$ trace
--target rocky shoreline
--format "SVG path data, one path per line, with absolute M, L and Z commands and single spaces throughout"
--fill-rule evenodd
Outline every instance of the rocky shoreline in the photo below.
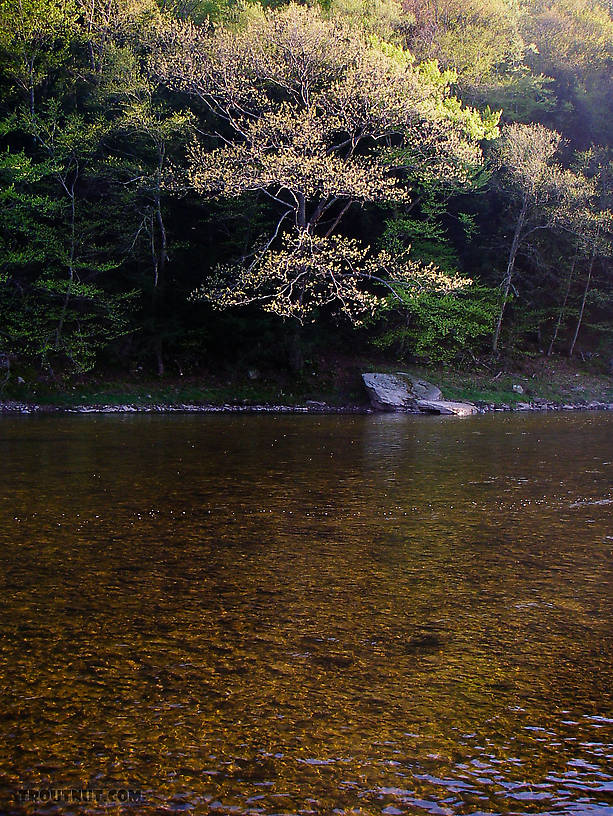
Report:
M 332 406 L 322 403 L 302 405 L 238 404 L 229 403 L 219 404 L 154 404 L 86 405 L 66 406 L 26 403 L 7 401 L 0 404 L 0 414 L 50 414 L 55 413 L 82 414 L 139 413 L 257 413 L 302 414 L 306 413 L 317 414 L 369 414 L 374 412 L 369 408 L 361 406 Z
M 565 403 L 563 404 L 544 401 L 536 401 L 531 403 L 518 403 L 512 406 L 507 404 L 476 404 L 479 413 L 502 412 L 532 412 L 581 411 L 613 411 L 613 403 L 601 402 L 580 403 L 574 404 Z
M 136 405 L 132 404 L 110 405 L 86 405 L 66 406 L 29 403 L 14 401 L 0 402 L 0 414 L 95 414 L 140 413 L 151 414 L 186 413 L 297 414 L 360 414 L 364 415 L 378 413 L 373 408 L 357 405 L 334 406 L 319 402 L 308 402 L 304 405 L 248 404 L 156 404 Z M 605 411 L 613 411 L 613 403 L 592 401 L 588 403 L 554 403 L 538 399 L 528 403 L 504 404 L 474 402 L 476 413 L 483 414 L 498 412 L 516 412 Z M 413 411 L 398 411 L 396 412 L 423 416 L 432 415 L 421 411 L 418 415 Z

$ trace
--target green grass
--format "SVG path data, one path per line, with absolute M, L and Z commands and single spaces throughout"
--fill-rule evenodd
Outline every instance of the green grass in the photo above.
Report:
M 206 385 L 192 381 L 181 384 L 173 382 L 167 384 L 154 381 L 135 383 L 120 381 L 88 382 L 76 385 L 58 386 L 42 384 L 31 387 L 18 385 L 5 389 L 0 399 L 11 400 L 48 406 L 66 407 L 109 405 L 132 405 L 136 406 L 163 405 L 173 406 L 182 404 L 199 405 L 242 404 L 302 404 L 309 400 L 324 401 L 331 405 L 341 405 L 352 401 L 351 395 L 339 393 L 329 387 L 315 388 L 301 381 L 285 384 L 258 382 L 234 382 Z M 365 396 L 356 394 L 357 402 Z
M 461 372 L 449 370 L 430 371 L 416 368 L 413 372 L 440 385 L 445 398 L 453 400 L 513 406 L 519 403 L 529 403 L 539 399 L 556 404 L 579 404 L 594 401 L 613 402 L 613 381 L 611 377 L 582 372 L 562 366 L 560 369 L 548 368 L 541 373 L 535 372 L 528 374 L 524 372 L 504 373 L 497 376 L 489 373 Z M 516 393 L 513 389 L 513 385 L 520 385 L 523 389 L 523 393 Z
M 250 380 L 245 371 L 162 380 L 136 376 L 121 378 L 88 377 L 79 382 L 58 384 L 35 382 L 20 384 L 9 382 L 0 393 L 0 399 L 60 407 L 115 405 L 143 406 L 148 405 L 176 406 L 182 404 L 206 405 L 239 404 L 251 405 L 266 404 L 304 405 L 309 400 L 322 401 L 332 406 L 367 405 L 368 401 L 360 373 L 368 371 L 405 371 L 439 385 L 446 399 L 479 403 L 514 406 L 521 402 L 531 402 L 538 399 L 559 404 L 596 401 L 613 402 L 613 377 L 579 369 L 560 359 L 527 362 L 521 371 L 491 372 L 484 368 L 470 371 L 460 371 L 448 368 L 427 369 L 387 360 L 345 358 L 323 361 L 316 372 L 311 367 L 298 379 L 288 373 L 275 371 L 263 373 L 257 380 Z M 512 390 L 515 383 L 521 385 L 525 393 L 518 394 Z

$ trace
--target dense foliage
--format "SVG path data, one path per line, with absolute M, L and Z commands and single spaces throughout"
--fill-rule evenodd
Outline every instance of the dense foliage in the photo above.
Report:
M 300 368 L 304 347 L 353 351 L 374 345 L 425 361 L 466 361 L 480 354 L 610 352 L 613 327 L 612 225 L 613 165 L 613 20 L 605 0 L 324 0 L 318 5 L 239 3 L 231 0 L 0 0 L 0 362 L 6 379 L 28 368 L 55 378 L 103 365 L 177 371 L 260 360 Z

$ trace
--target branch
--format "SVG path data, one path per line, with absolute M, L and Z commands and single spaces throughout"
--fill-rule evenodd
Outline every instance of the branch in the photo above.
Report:
M 345 205 L 327 232 L 326 231 L 325 237 L 328 238 L 336 228 L 342 218 L 348 210 L 353 203 L 353 200 L 349 200 Z
M 279 220 L 272 236 L 263 248 L 257 255 L 249 266 L 246 272 L 251 272 L 267 251 L 278 236 L 279 230 L 282 223 L 293 210 L 293 208 L 289 207 L 288 208 Z

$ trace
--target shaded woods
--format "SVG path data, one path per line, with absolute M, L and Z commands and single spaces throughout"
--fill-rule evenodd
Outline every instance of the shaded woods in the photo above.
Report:
M 179 374 L 206 366 L 267 365 L 300 369 L 305 354 L 351 353 L 377 346 L 418 361 L 465 363 L 480 355 L 591 353 L 611 357 L 613 289 L 611 266 L 613 27 L 608 5 L 580 0 L 408 0 L 333 0 L 320 6 L 241 4 L 219 0 L 2 0 L 0 7 L 0 142 L 0 357 L 3 380 L 35 372 L 53 380 L 101 367 Z

